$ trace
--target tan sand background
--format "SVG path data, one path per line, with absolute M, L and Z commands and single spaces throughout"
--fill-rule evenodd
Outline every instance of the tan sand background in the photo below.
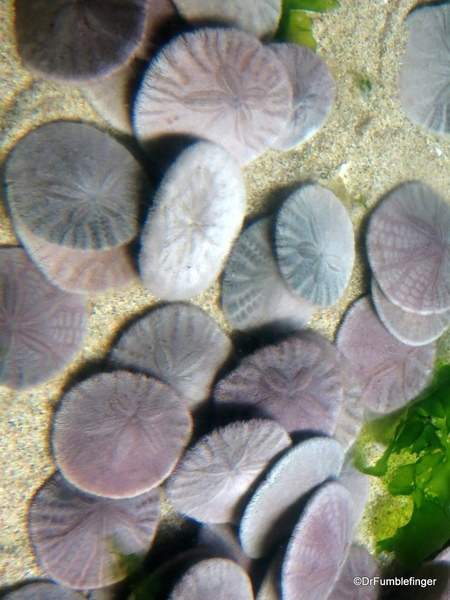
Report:
M 341 0 L 343 6 L 332 14 L 315 16 L 315 36 L 318 42 L 318 52 L 329 66 L 337 82 L 337 102 L 332 114 L 324 127 L 314 138 L 297 149 L 286 153 L 269 152 L 245 169 L 250 211 L 261 211 L 280 196 L 279 187 L 307 180 L 318 182 L 329 187 L 338 194 L 351 215 L 361 249 L 361 226 L 368 211 L 383 194 L 402 181 L 420 179 L 433 187 L 450 202 L 450 140 L 422 130 L 407 121 L 400 107 L 396 80 L 405 42 L 406 29 L 403 20 L 415 3 L 410 0 Z M 131 316 L 152 305 L 155 299 L 137 284 L 127 291 L 89 298 L 90 313 L 89 330 L 84 347 L 77 358 L 64 373 L 42 386 L 19 393 L 0 387 L 0 585 L 12 584 L 21 580 L 42 575 L 31 553 L 26 534 L 26 512 L 31 495 L 54 470 L 49 451 L 48 439 L 50 418 L 61 388 L 75 371 L 86 363 L 103 357 L 116 333 Z M 0 0 L 0 165 L 19 138 L 38 125 L 56 119 L 81 120 L 109 128 L 78 91 L 70 87 L 50 83 L 35 77 L 22 68 L 14 44 L 12 0 Z M 367 270 L 360 250 L 351 285 L 341 302 L 331 310 L 319 312 L 311 321 L 312 326 L 330 338 L 348 304 L 367 290 Z M 394 509 L 381 484 L 374 484 L 371 491 L 370 506 L 359 534 L 359 539 L 373 551 L 375 537 Z M 194 300 L 226 327 L 218 305 L 218 284 Z M 2 198 L 0 202 L 0 244 L 16 244 Z M 363 78 L 370 81 L 373 90 L 364 92 L 361 88 Z M 448 356 L 448 340 L 440 341 L 441 351 Z

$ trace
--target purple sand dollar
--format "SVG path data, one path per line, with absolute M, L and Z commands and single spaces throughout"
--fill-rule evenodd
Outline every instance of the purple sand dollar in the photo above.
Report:
M 145 75 L 134 106 L 134 127 L 137 137 L 142 141 L 165 134 L 190 134 L 208 139 L 224 146 L 241 164 L 245 164 L 259 155 L 276 139 L 283 129 L 290 115 L 292 104 L 292 88 L 286 71 L 275 55 L 255 38 L 235 29 L 206 28 L 179 36 L 166 45 L 154 59 Z
M 404 310 L 424 314 L 443 312 L 450 308 L 450 206 L 433 190 L 421 182 L 410 182 L 401 185 L 388 193 L 375 209 L 370 219 L 367 235 L 367 248 L 369 261 L 378 284 L 389 300 Z
M 285 430 L 274 421 L 253 419 L 246 422 L 236 422 L 216 430 L 199 440 L 183 457 L 167 483 L 168 500 L 182 513 L 203 523 L 232 523 L 239 519 L 241 508 L 238 503 L 244 496 L 276 455 L 290 446 L 290 439 Z
M 406 311 L 391 302 L 383 292 L 374 278 L 372 279 L 371 290 L 372 300 L 378 316 L 384 325 L 393 336 L 403 343 L 412 346 L 418 346 L 430 343 L 434 341 L 443 334 L 450 324 L 450 310 L 444 312 L 432 313 L 426 315 Z
M 342 406 L 344 391 L 340 364 L 323 349 L 321 344 L 309 337 L 298 335 L 274 345 L 267 346 L 246 357 L 236 369 L 218 383 L 214 391 L 214 398 L 218 409 L 225 409 L 227 405 L 236 405 L 249 410 L 254 416 L 275 419 L 289 432 L 304 430 L 310 430 L 331 436 L 335 428 Z
M 126 244 L 102 250 L 87 250 L 72 248 L 49 242 L 31 232 L 23 223 L 21 219 L 14 218 L 14 228 L 18 236 L 32 260 L 50 282 L 61 289 L 71 293 L 94 294 L 123 288 L 130 285 L 138 279 L 138 275 L 133 263 L 130 250 Z
M 88 124 L 59 121 L 53 121 L 34 129 L 20 140 L 10 154 L 6 162 L 5 175 L 7 198 L 13 220 L 17 216 L 31 232 L 52 243 L 79 249 L 104 249 L 126 243 L 133 239 L 138 233 L 138 213 L 142 195 L 147 183 L 143 169 L 129 151 L 112 137 Z
M 289 150 L 310 137 L 320 128 L 330 113 L 335 100 L 335 85 L 330 72 L 319 56 L 307 47 L 296 44 L 277 43 L 268 45 L 286 69 L 293 88 L 293 107 L 289 121 L 280 136 L 270 145 L 274 148 L 282 151 Z
M 360 546 L 352 545 L 339 577 L 335 584 L 331 593 L 326 600 L 376 600 L 379 598 L 380 588 L 379 584 L 369 583 L 381 574 L 377 563 L 374 557 L 368 553 L 366 549 Z M 362 581 L 362 585 L 354 584 L 357 580 Z M 363 583 L 367 577 L 368 584 Z
M 370 410 L 380 413 L 389 413 L 404 406 L 424 389 L 429 382 L 434 367 L 435 351 L 435 343 L 415 347 L 405 345 L 389 333 L 377 316 L 367 296 L 352 304 L 338 330 L 337 345 L 352 366 L 360 382 L 363 402 Z
M 205 312 L 193 304 L 173 303 L 153 310 L 129 327 L 119 339 L 112 351 L 110 359 L 115 368 L 133 369 L 157 378 L 163 381 L 174 389 L 192 411 L 209 398 L 215 377 L 232 352 L 232 344 L 229 338 Z
M 134 52 L 132 57 L 126 64 L 107 75 L 100 78 L 82 82 L 79 86 L 80 91 L 91 104 L 102 118 L 116 129 L 129 135 L 133 135 L 131 121 L 131 106 L 139 80 L 148 61 L 155 53 L 163 41 L 164 31 L 169 23 L 174 25 L 181 21 L 172 0 L 145 0 L 146 16 L 144 29 L 141 42 Z
M 329 190 L 318 184 L 304 185 L 285 200 L 277 216 L 275 230 L 275 242 L 277 262 L 281 274 L 292 292 L 314 304 L 325 307 L 335 304 L 341 297 L 348 283 L 352 271 L 354 259 L 354 235 L 351 220 L 341 201 Z
M 137 554 L 142 556 L 148 549 L 154 537 L 160 513 L 159 490 L 155 489 L 131 499 L 113 500 L 85 494 L 65 482 L 58 472 L 44 483 L 32 499 L 28 515 L 28 524 L 30 540 L 39 565 L 48 576 L 65 586 L 77 589 L 93 589 L 110 585 L 125 578 L 126 574 L 121 567 L 120 554 Z
M 353 503 L 349 492 L 338 483 L 330 482 L 321 487 L 310 499 L 293 533 L 287 549 L 282 568 L 281 590 L 283 600 L 322 600 L 328 597 L 341 572 L 348 554 L 354 528 L 352 515 Z
M 179 581 L 170 595 L 168 600 L 253 600 L 252 584 L 248 576 L 242 568 L 231 560 L 216 558 L 201 561 L 186 572 Z
M 191 430 L 191 418 L 180 398 L 169 386 L 155 379 L 122 371 L 93 376 L 73 388 L 64 396 L 55 416 L 52 437 L 52 444 L 56 462 L 67 480 L 85 492 L 111 498 L 129 498 L 147 491 L 156 486 L 170 474 L 188 441 Z
M 0 249 L 0 383 L 14 389 L 21 389 L 37 385 L 51 378 L 68 364 L 75 356 L 80 349 L 87 326 L 87 308 L 85 299 L 78 295 L 63 292 L 48 282 L 31 262 L 22 248 L 5 248 Z
M 178 158 L 166 174 L 157 192 L 153 206 L 148 215 L 141 237 L 141 251 L 139 257 L 139 269 L 143 283 L 154 295 L 165 300 L 185 300 L 203 291 L 214 282 L 221 270 L 233 242 L 240 230 L 245 214 L 245 189 L 242 173 L 235 160 L 221 146 L 203 140 L 187 148 Z
M 221 301 L 222 309 L 229 324 L 237 329 L 246 330 L 268 324 L 278 326 L 283 329 L 300 329 L 306 325 L 315 310 L 314 305 L 292 293 L 278 271 L 273 248 L 270 240 L 271 232 L 271 223 L 269 218 L 264 218 L 251 225 L 243 231 L 235 242 L 225 267 L 221 285 Z
M 332 438 L 316 437 L 307 440 L 293 447 L 276 462 L 256 490 L 245 510 L 240 525 L 239 536 L 244 552 L 253 558 L 260 558 L 269 554 L 272 549 L 282 542 L 292 526 L 292 517 L 298 518 L 298 512 L 294 510 L 298 501 L 315 487 L 330 477 L 337 477 L 343 464 L 344 450 L 338 442 Z
M 336 440 L 347 450 L 353 443 L 356 439 L 362 426 L 364 409 L 361 397 L 361 391 L 359 382 L 349 362 L 336 345 L 330 342 L 324 337 L 316 332 L 312 331 L 305 331 L 301 333 L 302 339 L 308 339 L 318 346 L 327 358 L 338 366 L 339 371 L 344 392 L 343 400 L 341 404 L 334 428 L 331 433 Z
M 126 63 L 140 43 L 144 30 L 146 10 L 146 0 L 105 0 L 100 3 L 75 0 L 15 0 L 15 25 L 18 49 L 25 66 L 35 73 L 56 81 L 80 82 L 105 75 Z

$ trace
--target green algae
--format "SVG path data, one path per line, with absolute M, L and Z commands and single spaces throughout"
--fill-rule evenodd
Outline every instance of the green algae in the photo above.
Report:
M 399 563 L 407 568 L 414 568 L 434 552 L 439 550 L 450 538 L 450 365 L 444 365 L 437 368 L 432 383 L 409 409 L 400 412 L 388 419 L 380 419 L 381 423 L 371 425 L 373 439 L 380 438 L 381 432 L 387 429 L 394 432 L 385 451 L 373 467 L 364 466 L 361 456 L 357 456 L 357 466 L 366 474 L 381 477 L 386 481 L 388 490 L 393 498 L 409 497 L 412 507 L 412 512 L 406 524 L 399 524 L 394 533 L 378 531 L 377 551 L 394 552 Z
M 336 0 L 283 0 L 282 15 L 276 37 L 281 41 L 303 45 L 315 51 L 317 44 L 313 34 L 313 20 L 305 11 L 324 13 L 332 11 L 340 7 L 340 3 Z

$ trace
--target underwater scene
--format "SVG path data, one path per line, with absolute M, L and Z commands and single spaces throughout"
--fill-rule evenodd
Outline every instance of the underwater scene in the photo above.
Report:
M 450 597 L 450 3 L 397 0 L 0 0 L 0 570 L 0 596 L 7 599 L 192 600 L 444 600 Z

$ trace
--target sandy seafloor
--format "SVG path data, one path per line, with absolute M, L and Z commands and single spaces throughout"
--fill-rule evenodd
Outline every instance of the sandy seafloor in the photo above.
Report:
M 315 16 L 315 36 L 318 42 L 318 52 L 331 69 L 337 83 L 337 99 L 335 107 L 325 126 L 309 141 L 288 153 L 268 152 L 245 169 L 250 211 L 262 211 L 268 207 L 283 186 L 308 180 L 330 187 L 343 201 L 353 220 L 358 244 L 358 256 L 351 283 L 343 298 L 333 309 L 316 313 L 310 325 L 332 339 L 339 321 L 349 303 L 368 290 L 368 270 L 363 257 L 360 231 L 366 215 L 381 196 L 402 181 L 419 179 L 431 186 L 450 202 L 450 139 L 420 129 L 409 122 L 403 114 L 398 97 L 397 76 L 406 38 L 405 17 L 414 4 L 413 0 L 341 0 L 343 6 L 332 14 Z M 49 425 L 53 407 L 58 400 L 61 388 L 80 367 L 103 357 L 116 333 L 130 317 L 151 306 L 156 299 L 137 284 L 128 290 L 89 298 L 90 315 L 88 336 L 78 356 L 61 375 L 41 386 L 19 393 L 0 386 L 0 586 L 13 584 L 24 579 L 42 576 L 29 546 L 26 530 L 26 514 L 31 495 L 55 469 L 49 451 Z M 109 129 L 106 124 L 76 89 L 47 82 L 32 75 L 22 68 L 14 46 L 12 0 L 0 0 L 0 164 L 19 138 L 40 124 L 57 119 L 81 120 Z M 371 490 L 369 505 L 357 538 L 373 552 L 375 539 L 383 525 L 389 523 L 396 504 L 387 497 L 382 484 L 374 481 Z M 218 303 L 219 287 L 215 284 L 203 294 L 191 300 L 210 313 L 226 328 Z M 2 199 L 0 203 L 0 244 L 17 244 Z M 450 338 L 444 336 L 439 343 L 441 354 L 450 354 Z M 361 79 L 370 80 L 372 91 L 361 90 Z

